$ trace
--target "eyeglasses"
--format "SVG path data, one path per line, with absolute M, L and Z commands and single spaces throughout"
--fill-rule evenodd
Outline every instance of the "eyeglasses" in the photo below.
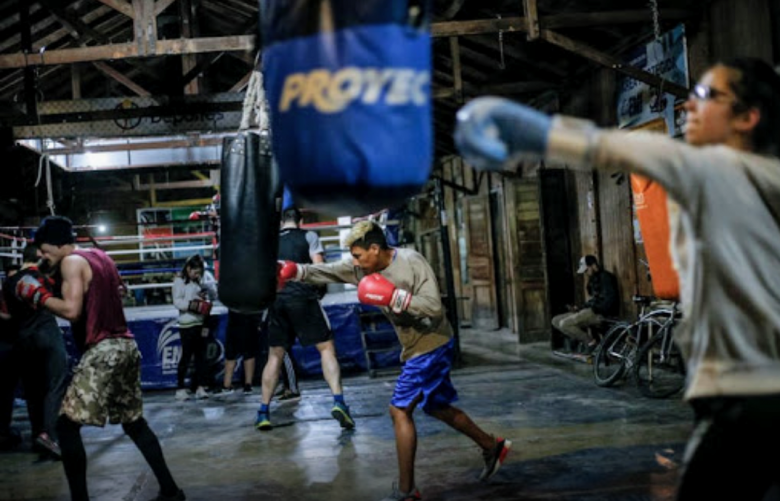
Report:
M 699 100 L 716 100 L 720 96 L 728 97 L 731 102 L 736 102 L 736 99 L 730 97 L 728 92 L 719 90 L 707 85 L 700 84 L 696 84 L 691 91 L 688 98 Z

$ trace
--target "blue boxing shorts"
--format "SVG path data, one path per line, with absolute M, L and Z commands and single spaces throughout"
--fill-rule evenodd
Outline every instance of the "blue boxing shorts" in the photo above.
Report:
M 454 340 L 450 340 L 447 344 L 433 351 L 413 358 L 405 362 L 402 367 L 402 372 L 397 381 L 391 403 L 394 407 L 405 408 L 411 405 L 422 393 L 422 399 L 419 404 L 423 411 L 428 414 L 434 411 L 447 407 L 458 399 L 457 392 L 450 379 L 450 374 L 454 351 Z

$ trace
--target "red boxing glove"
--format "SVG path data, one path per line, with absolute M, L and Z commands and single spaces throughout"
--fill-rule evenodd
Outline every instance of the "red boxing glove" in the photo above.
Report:
M 188 307 L 188 311 L 193 313 L 198 314 L 205 316 L 209 315 L 213 305 L 211 302 L 197 299 L 190 301 Z
M 378 273 L 374 273 L 365 277 L 359 282 L 358 289 L 358 297 L 361 303 L 389 307 L 394 313 L 399 314 L 407 309 L 412 299 L 412 294 L 408 291 L 396 288 L 396 286 L 382 275 Z
M 294 280 L 301 280 L 303 273 L 303 268 L 291 261 L 278 261 L 277 266 L 277 290 L 281 290 L 285 285 L 287 281 Z
M 53 297 L 53 293 L 46 287 L 43 277 L 36 278 L 33 274 L 26 274 L 17 282 L 15 293 L 18 298 L 26 302 L 35 309 L 42 307 L 49 298 Z

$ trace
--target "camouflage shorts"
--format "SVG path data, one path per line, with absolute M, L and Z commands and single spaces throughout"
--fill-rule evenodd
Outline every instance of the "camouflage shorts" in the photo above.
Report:
M 134 422 L 142 416 L 142 395 L 140 383 L 140 354 L 134 339 L 121 339 L 117 338 L 102 341 L 85 352 L 75 370 L 73 379 L 66 392 L 60 412 L 75 422 L 86 425 L 104 426 L 107 418 L 111 424 Z

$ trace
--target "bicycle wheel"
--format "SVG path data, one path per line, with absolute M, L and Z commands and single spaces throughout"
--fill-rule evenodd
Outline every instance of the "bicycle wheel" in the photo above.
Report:
M 651 398 L 667 398 L 679 392 L 685 386 L 685 365 L 680 351 L 676 344 L 670 340 L 671 332 L 663 331 L 657 334 L 641 348 L 636 358 L 636 364 L 634 368 L 634 373 L 639 390 L 645 396 Z
M 613 386 L 623 375 L 627 366 L 626 361 L 630 359 L 636 347 L 633 341 L 634 337 L 631 324 L 625 323 L 620 323 L 613 326 L 604 337 L 594 355 L 593 364 L 594 381 L 598 385 L 604 387 Z

